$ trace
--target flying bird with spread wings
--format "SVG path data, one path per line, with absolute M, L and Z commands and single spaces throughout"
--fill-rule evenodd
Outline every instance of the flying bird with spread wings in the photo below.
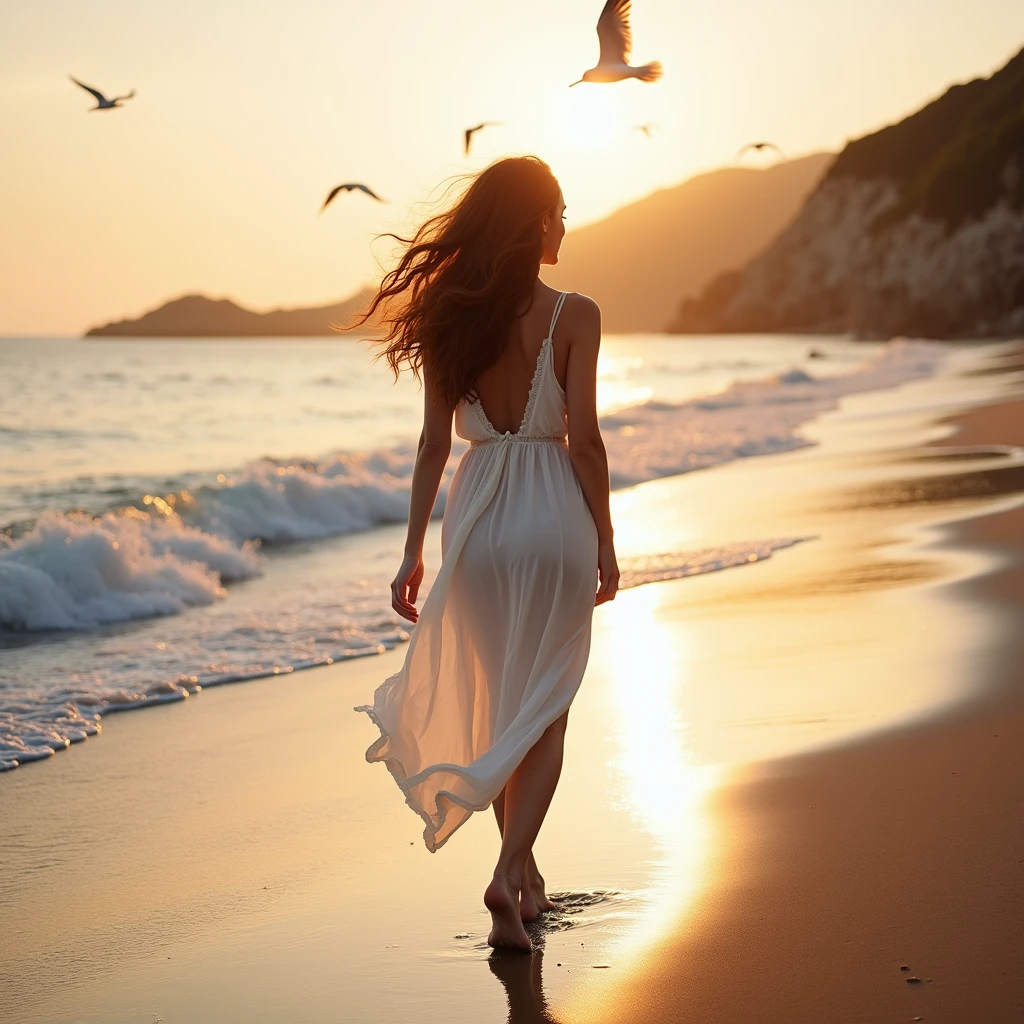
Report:
M 648 137 L 653 137 L 654 132 L 658 127 L 658 125 L 653 123 L 645 123 L 647 124 L 635 125 L 633 129 L 639 131 Z
M 584 72 L 583 77 L 569 87 L 583 83 L 612 83 L 634 78 L 647 82 L 657 81 L 662 75 L 662 64 L 656 61 L 640 66 L 632 66 L 628 63 L 632 47 L 632 32 L 629 21 L 632 0 L 607 0 L 597 24 L 597 30 L 600 46 L 599 60 L 596 66 Z
M 75 84 L 92 95 L 97 101 L 97 106 L 88 109 L 91 111 L 112 109 L 119 108 L 123 101 L 133 98 L 137 92 L 133 89 L 127 94 L 109 99 L 105 95 L 95 88 L 89 86 L 69 75 L 70 80 Z
M 738 152 L 735 158 L 736 161 L 740 160 L 747 152 L 752 151 L 760 152 L 768 149 L 772 149 L 776 151 L 780 157 L 785 157 L 782 151 L 775 143 L 765 141 L 746 144 Z
M 361 183 L 345 183 L 336 186 L 330 191 L 321 208 L 321 213 L 325 209 L 339 193 L 343 191 L 348 192 L 355 190 L 363 192 L 373 199 L 379 202 L 386 202 L 367 186 Z
M 466 129 L 464 133 L 464 154 L 468 156 L 470 152 L 473 135 L 487 127 L 501 126 L 503 122 L 483 122 L 475 126 Z

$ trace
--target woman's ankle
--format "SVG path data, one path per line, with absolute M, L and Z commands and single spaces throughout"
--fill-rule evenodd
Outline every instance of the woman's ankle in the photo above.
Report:
M 508 886 L 512 891 L 519 892 L 528 882 L 524 866 L 498 864 L 493 873 L 492 879 Z

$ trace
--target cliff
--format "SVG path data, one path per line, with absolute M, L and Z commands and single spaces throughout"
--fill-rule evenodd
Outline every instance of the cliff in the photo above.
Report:
M 685 300 L 667 328 L 679 333 L 788 331 L 849 332 L 872 338 L 901 334 L 937 337 L 984 337 L 1024 332 L 1024 50 L 993 76 L 956 86 L 905 120 L 848 144 L 791 226 L 742 269 L 718 276 L 698 297 Z
M 134 320 L 121 320 L 87 330 L 86 337 L 265 337 L 328 336 L 333 334 L 332 324 L 347 325 L 355 315 L 365 309 L 373 293 L 365 289 L 336 304 L 313 308 L 281 309 L 260 313 L 242 307 L 228 299 L 212 299 L 199 294 L 188 295 L 172 300 Z
M 543 279 L 553 287 L 576 290 L 592 296 L 601 306 L 605 331 L 614 332 L 662 331 L 683 297 L 695 294 L 720 271 L 742 265 L 775 238 L 795 217 L 835 156 L 821 153 L 759 169 L 736 167 L 700 174 L 676 186 L 658 191 L 622 208 L 603 220 L 567 233 L 557 266 L 543 268 Z

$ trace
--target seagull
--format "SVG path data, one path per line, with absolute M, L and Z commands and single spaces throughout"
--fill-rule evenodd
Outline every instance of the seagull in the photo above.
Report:
M 748 151 L 752 150 L 760 152 L 766 149 L 773 149 L 778 153 L 780 157 L 784 157 L 782 150 L 776 144 L 766 141 L 747 144 L 739 150 L 735 158 L 738 162 Z
M 632 66 L 628 64 L 632 43 L 632 35 L 629 19 L 632 0 L 607 0 L 603 9 L 597 25 L 600 47 L 598 64 L 585 72 L 579 81 L 572 83 L 570 87 L 584 82 L 595 83 L 612 83 L 631 78 L 637 78 L 645 82 L 657 81 L 662 75 L 662 65 L 656 61 L 640 66 Z
M 634 130 L 640 131 L 648 137 L 652 137 L 654 128 L 655 130 L 658 126 L 653 123 L 648 123 L 646 124 L 638 125 L 634 126 Z
M 502 122 L 482 122 L 476 126 L 466 129 L 464 133 L 464 151 L 465 155 L 469 155 L 473 135 L 477 132 L 487 127 L 495 126 L 499 126 L 503 124 Z
M 120 107 L 123 100 L 127 100 L 133 98 L 136 94 L 134 88 L 126 95 L 116 97 L 112 99 L 108 99 L 98 90 L 89 86 L 69 75 L 72 82 L 91 94 L 97 101 L 97 106 L 89 109 L 90 111 L 112 109 Z
M 330 191 L 321 208 L 321 213 L 340 192 L 358 190 L 363 192 L 375 200 L 381 202 L 385 202 L 382 198 L 375 193 L 367 186 L 361 183 L 346 183 L 337 186 Z

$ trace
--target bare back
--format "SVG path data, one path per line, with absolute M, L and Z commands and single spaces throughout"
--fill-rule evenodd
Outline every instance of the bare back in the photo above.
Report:
M 498 432 L 517 432 L 522 423 L 541 348 L 546 338 L 560 293 L 539 282 L 531 309 L 512 325 L 509 343 L 497 362 L 481 374 L 474 386 L 480 404 L 489 421 Z M 569 356 L 570 312 L 565 308 L 552 335 L 553 366 L 557 383 L 565 391 Z

